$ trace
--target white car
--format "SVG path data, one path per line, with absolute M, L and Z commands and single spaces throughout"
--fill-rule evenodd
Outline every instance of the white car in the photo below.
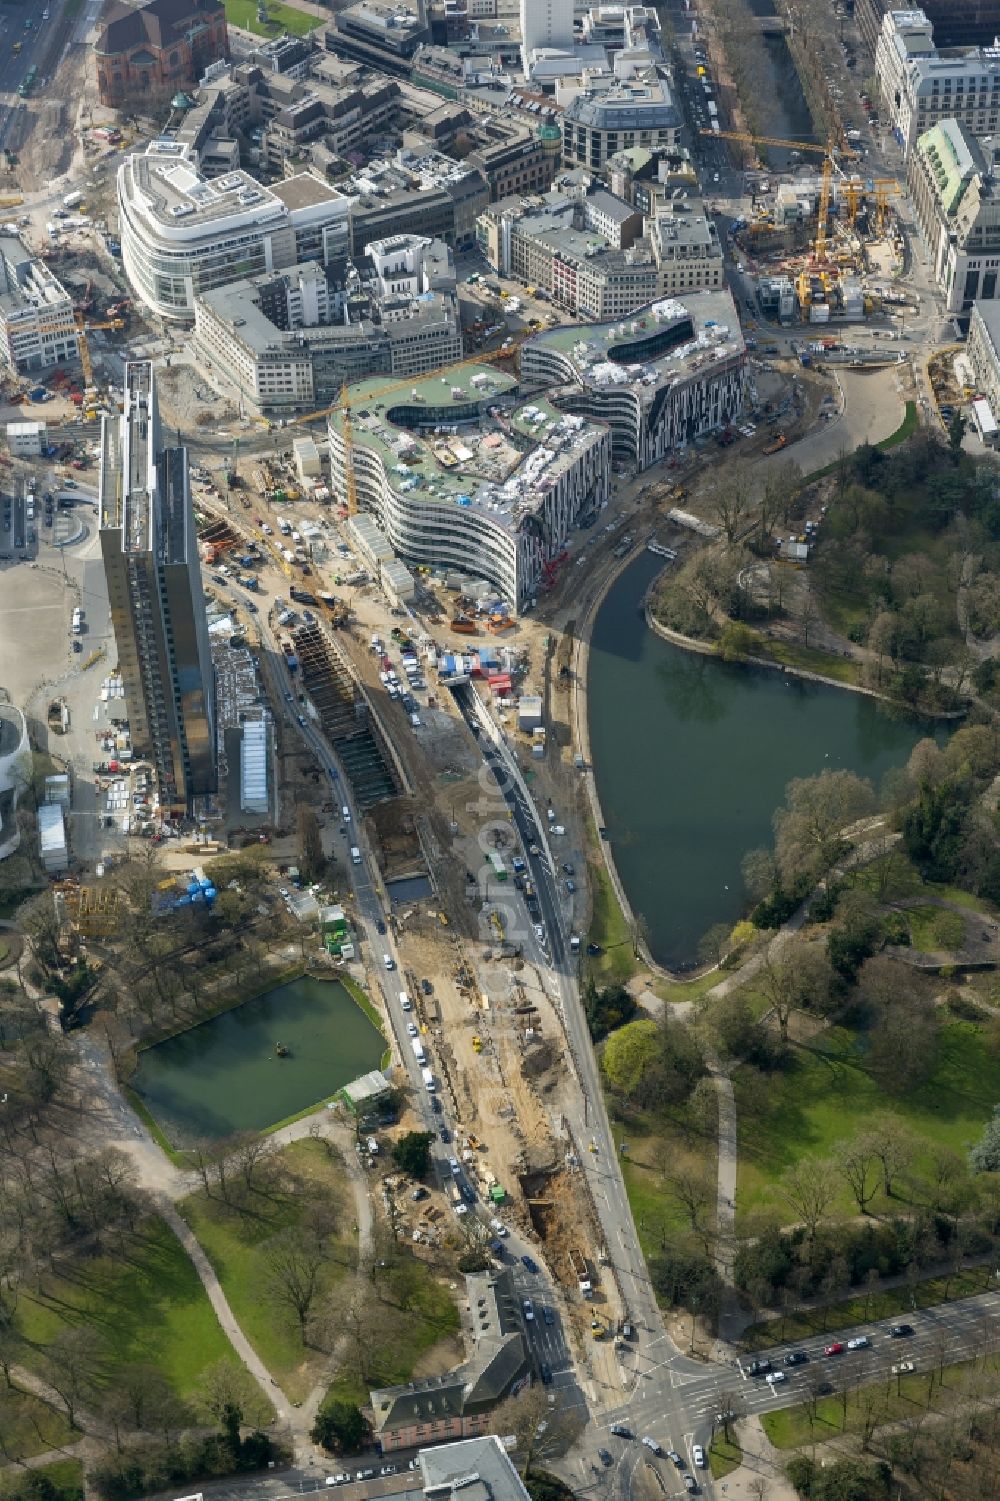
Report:
M 714 172 L 712 177 L 713 183 L 719 183 L 720 179 L 720 175 L 718 172 Z
M 915 1372 L 915 1363 L 911 1360 L 892 1364 L 891 1371 L 892 1375 L 898 1375 Z
M 544 927 L 540 924 L 534 924 L 534 932 L 536 939 L 540 942 L 544 941 Z
M 391 971 L 395 969 L 395 962 L 391 955 L 387 954 L 383 954 L 383 960 L 384 966 L 387 971 Z
M 767 1374 L 765 1378 L 766 1383 L 773 1386 L 784 1383 L 787 1379 L 785 1372 L 780 1371 L 772 1371 Z
M 871 1344 L 869 1337 L 865 1335 L 861 1335 L 847 1341 L 847 1350 L 854 1350 L 870 1348 Z
M 407 1032 L 410 1037 L 417 1037 L 419 1034 L 419 1030 L 416 1024 L 411 1021 L 407 1023 Z
M 524 1298 L 522 1304 L 525 1321 L 533 1322 L 535 1317 L 532 1300 L 529 1298 Z
M 699 1468 L 704 1468 L 706 1463 L 704 1448 L 699 1444 L 692 1445 L 692 1459 L 695 1466 Z

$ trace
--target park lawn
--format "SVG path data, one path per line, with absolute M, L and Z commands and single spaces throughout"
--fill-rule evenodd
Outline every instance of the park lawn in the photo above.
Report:
M 690 981 L 670 980 L 658 977 L 650 979 L 649 987 L 659 998 L 669 1003 L 674 1003 L 699 1000 L 729 976 L 730 971 L 724 968 L 713 967 Z
M 792 1342 L 899 1314 L 908 1315 L 916 1309 L 934 1307 L 943 1303 L 981 1294 L 995 1286 L 992 1259 L 983 1264 L 963 1269 L 955 1274 L 930 1278 L 911 1285 L 906 1284 L 862 1293 L 819 1307 L 798 1310 L 750 1325 L 742 1332 L 741 1343 L 748 1351 L 775 1343 Z
M 740 1467 L 743 1458 L 741 1447 L 736 1441 L 727 1440 L 720 1430 L 713 1438 L 707 1450 L 710 1471 L 714 1479 L 720 1480 Z
M 742 1100 L 740 1071 L 735 1073 L 739 1121 L 738 1219 L 769 1203 L 768 1190 L 791 1164 L 807 1156 L 828 1156 L 836 1144 L 858 1133 L 880 1112 L 893 1114 L 920 1139 L 964 1153 L 980 1134 L 1000 1095 L 1000 1061 L 990 1055 L 977 1025 L 956 1020 L 941 1024 L 938 1067 L 930 1080 L 901 1099 L 893 1099 L 863 1068 L 862 1038 L 843 1027 L 829 1029 L 811 1045 L 794 1047 L 788 1067 L 768 1077 L 764 1088 L 754 1090 L 752 1103 Z M 846 1185 L 830 1213 L 856 1214 L 856 1205 Z M 871 1209 L 899 1208 L 899 1201 L 888 1207 L 876 1199 Z
M 906 917 L 913 949 L 925 953 L 957 950 L 963 947 L 965 935 L 965 922 L 961 914 L 935 906 L 914 905 L 901 908 Z
M 939 1365 L 933 1357 L 914 1373 L 899 1377 L 889 1376 L 884 1382 L 850 1389 L 845 1396 L 839 1393 L 816 1400 L 815 1419 L 810 1421 L 810 1403 L 764 1414 L 761 1423 L 770 1441 L 778 1448 L 787 1449 L 828 1441 L 842 1434 L 861 1431 L 877 1411 L 880 1425 L 935 1412 L 940 1414 L 968 1401 L 968 1381 L 979 1371 L 994 1380 L 1000 1365 L 1000 1359 L 994 1355 L 950 1365 Z
M 203 1247 L 217 1275 L 236 1318 L 258 1355 L 293 1401 L 302 1401 L 312 1388 L 326 1359 L 322 1352 L 305 1349 L 294 1312 L 274 1299 L 269 1290 L 268 1245 L 281 1232 L 294 1229 L 317 1196 L 336 1194 L 349 1232 L 331 1243 L 329 1260 L 322 1273 L 321 1297 L 357 1262 L 354 1203 L 342 1166 L 331 1158 L 322 1141 L 303 1140 L 287 1144 L 278 1155 L 280 1173 L 289 1173 L 297 1191 L 283 1194 L 278 1188 L 256 1198 L 253 1213 L 243 1214 L 198 1190 L 177 1206 Z
M 624 1182 L 644 1255 L 647 1259 L 659 1255 L 677 1236 L 690 1231 L 690 1222 L 682 1207 L 665 1191 L 661 1181 L 659 1163 L 668 1162 L 674 1168 L 700 1166 L 713 1184 L 717 1176 L 717 1138 L 713 1137 L 691 1144 L 672 1123 L 643 1112 L 626 1122 L 612 1121 L 612 1132 L 617 1149 L 624 1141 L 628 1146 L 627 1154 L 618 1153 Z M 715 1225 L 714 1208 L 706 1217 L 708 1225 Z
M 8 1462 L 18 1462 L 74 1442 L 80 1437 L 79 1432 L 72 1430 L 63 1412 L 34 1394 L 23 1390 L 15 1384 L 12 1388 L 0 1387 L 0 1432 L 3 1438 L 4 1459 Z
M 225 0 L 225 11 L 227 23 L 263 36 L 277 36 L 284 32 L 299 36 L 307 34 L 321 24 L 320 17 L 291 5 L 268 0 L 267 11 L 269 19 L 267 25 L 261 25 L 257 18 L 257 0 Z
M 44 1375 L 44 1350 L 64 1326 L 90 1325 L 107 1343 L 109 1369 L 132 1364 L 154 1365 L 170 1382 L 180 1399 L 197 1399 L 201 1376 L 212 1366 L 223 1360 L 238 1363 L 194 1268 L 174 1234 L 161 1219 L 151 1218 L 129 1248 L 128 1260 L 119 1261 L 104 1257 L 74 1265 L 71 1278 L 45 1277 L 39 1290 L 24 1285 L 18 1306 L 17 1323 L 27 1347 L 23 1363 Z
M 32 1466 L 32 1473 L 46 1477 L 65 1499 L 75 1494 L 82 1501 L 83 1495 L 83 1465 L 81 1460 L 67 1458 L 44 1465 Z M 0 1472 L 0 1498 L 7 1496 L 22 1485 L 24 1478 L 24 1471 L 18 1467 L 11 1466 Z
M 770 638 L 765 643 L 767 656 L 787 667 L 831 678 L 846 684 L 855 685 L 860 681 L 860 665 L 853 660 L 794 642 Z
M 398 1312 L 392 1345 L 376 1349 L 371 1360 L 371 1378 L 364 1382 L 356 1372 L 342 1372 L 329 1387 L 328 1396 L 367 1406 L 369 1389 L 403 1384 L 410 1381 L 417 1366 L 438 1343 L 453 1340 L 460 1327 L 459 1313 L 452 1295 L 444 1284 L 438 1281 L 430 1267 L 414 1258 L 414 1266 L 420 1269 L 421 1280 L 411 1298 L 411 1306 Z
M 587 971 L 599 987 L 626 982 L 633 974 L 637 966 L 633 951 L 631 935 L 619 903 L 602 855 L 598 849 L 595 858 L 589 861 L 588 868 L 592 897 L 592 910 L 588 941 L 601 946 L 605 952 L 599 956 L 586 958 Z

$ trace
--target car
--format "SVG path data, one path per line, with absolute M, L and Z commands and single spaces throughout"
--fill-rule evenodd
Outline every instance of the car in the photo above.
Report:
M 683 1476 L 684 1485 L 687 1492 L 695 1494 L 698 1490 L 698 1486 L 694 1477 L 688 1473 Z
M 544 1323 L 548 1326 L 554 1325 L 555 1321 L 555 1316 L 553 1310 L 547 1305 L 542 1307 L 542 1315 Z
M 539 1270 L 539 1266 L 530 1255 L 525 1254 L 521 1256 L 521 1260 L 527 1271 L 532 1274 L 537 1274 Z
M 411 1037 L 415 1037 L 419 1035 L 419 1029 L 415 1022 L 409 1021 L 407 1024 L 407 1034 Z
M 808 1362 L 808 1355 L 803 1351 L 799 1350 L 790 1352 L 784 1357 L 784 1364 L 787 1366 L 795 1366 Z
M 866 1334 L 849 1339 L 847 1343 L 847 1349 L 850 1351 L 869 1348 L 871 1347 L 871 1340 Z
M 420 986 L 422 993 L 426 996 L 430 996 L 433 992 L 433 986 L 430 981 L 426 979 L 422 979 L 420 982 Z
M 545 936 L 544 927 L 540 924 L 534 924 L 534 933 L 536 938 L 539 942 L 543 942 Z
M 376 1471 L 372 1468 L 356 1471 L 354 1478 L 357 1481 L 365 1480 L 375 1478 Z
M 825 1346 L 823 1352 L 825 1357 L 830 1357 L 839 1355 L 843 1353 L 845 1348 L 842 1342 L 835 1341 Z
M 394 1464 L 383 1465 L 379 1470 L 379 1475 L 384 1477 L 396 1474 L 399 1468 Z
M 663 1454 L 662 1447 L 658 1441 L 646 1434 L 641 1440 L 642 1444 L 651 1450 L 654 1454 L 659 1455 Z
M 576 883 L 571 879 L 566 879 L 565 884 L 565 889 L 568 894 L 573 894 L 576 890 Z
M 385 935 L 387 930 L 386 925 L 383 919 L 380 918 L 376 920 L 376 929 L 379 935 Z
M 606 1467 L 610 1467 L 613 1463 L 613 1457 L 607 1449 L 603 1448 L 598 1448 L 598 1455 L 602 1462 Z
M 913 1327 L 908 1323 L 892 1325 L 889 1330 L 889 1334 L 890 1338 L 901 1338 L 913 1336 L 914 1332 Z
M 666 1451 L 667 1456 L 676 1467 L 682 1468 L 684 1464 L 682 1456 L 675 1449 L 670 1449 Z
M 703 1446 L 699 1444 L 692 1444 L 692 1460 L 695 1466 L 699 1468 L 705 1468 L 706 1464 L 706 1458 Z
M 448 1127 L 443 1124 L 439 1129 L 439 1138 L 443 1144 L 450 1144 L 452 1138 L 451 1133 Z
M 535 1317 L 532 1299 L 527 1297 L 522 1300 L 522 1308 L 525 1320 L 528 1322 L 533 1322 Z
M 612 1435 L 628 1439 L 632 1438 L 632 1433 L 626 1424 L 619 1422 L 613 1422 L 610 1427 L 610 1431 Z
M 461 1171 L 460 1163 L 454 1155 L 448 1158 L 448 1165 L 453 1176 L 458 1176 Z
M 543 1361 L 540 1365 L 540 1377 L 543 1385 L 550 1385 L 553 1379 L 551 1367 Z
M 771 1370 L 771 1361 L 766 1358 L 759 1358 L 751 1361 L 747 1367 L 747 1374 L 750 1376 L 760 1376 L 765 1374 Z
M 720 180 L 720 174 L 714 171 L 712 181 L 717 184 Z
M 393 971 L 395 968 L 395 962 L 391 955 L 387 954 L 383 954 L 383 960 L 384 966 L 387 971 Z
M 911 1360 L 906 1360 L 892 1365 L 891 1372 L 894 1375 L 898 1375 L 915 1372 L 915 1363 Z
M 773 1387 L 786 1382 L 787 1377 L 784 1371 L 776 1370 L 768 1373 L 765 1378 L 766 1383 Z
M 603 946 L 593 942 L 587 944 L 586 949 L 587 955 L 591 957 L 600 957 L 604 952 Z
M 569 862 L 562 862 L 562 869 L 565 874 L 572 877 L 575 873 L 575 868 L 573 864 Z
M 439 1096 L 435 1094 L 431 1096 L 431 1104 L 432 1112 L 439 1115 L 443 1113 L 443 1107 Z

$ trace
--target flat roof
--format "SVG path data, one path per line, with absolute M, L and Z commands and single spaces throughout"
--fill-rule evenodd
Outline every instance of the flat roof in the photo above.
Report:
M 579 457 L 582 448 L 604 430 L 601 425 L 556 409 L 542 396 L 514 405 L 517 383 L 513 377 L 491 367 L 459 365 L 439 376 L 417 380 L 402 390 L 379 397 L 384 381 L 379 376 L 349 386 L 353 445 L 363 444 L 378 454 L 395 487 L 421 501 L 455 505 L 485 514 L 498 526 L 514 528 L 527 510 L 533 510 L 553 481 Z M 337 410 L 329 418 L 329 427 L 340 433 L 343 415 Z M 404 425 L 406 417 L 415 422 L 418 414 L 427 431 Z M 501 415 L 491 416 L 488 409 L 504 403 Z
M 587 325 L 561 325 L 534 335 L 522 345 L 522 357 L 534 347 L 554 349 L 569 359 L 580 382 L 593 387 L 633 386 L 651 400 L 660 387 L 710 368 L 714 364 L 743 354 L 745 347 L 734 299 L 728 290 L 718 289 L 657 300 L 619 320 Z M 691 323 L 691 336 L 658 353 L 648 345 L 658 332 L 667 333 L 672 325 L 681 325 L 686 317 Z
M 271 191 L 290 211 L 314 205 L 342 200 L 344 195 L 335 188 L 309 173 L 300 173 L 273 185 Z

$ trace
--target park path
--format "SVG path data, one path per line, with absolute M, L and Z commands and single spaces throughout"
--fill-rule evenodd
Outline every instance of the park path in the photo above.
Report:
M 170 1227 L 192 1263 L 230 1345 L 288 1431 L 294 1446 L 296 1462 L 315 1462 L 319 1454 L 308 1434 L 338 1361 L 336 1351 L 305 1402 L 295 1406 L 250 1343 L 229 1304 L 215 1270 L 195 1234 L 177 1210 L 176 1202 L 200 1187 L 197 1175 L 174 1164 L 156 1143 L 115 1080 L 110 1055 L 96 1034 L 79 1032 L 71 1034 L 86 1081 L 88 1108 L 88 1133 L 94 1145 L 110 1145 L 124 1152 L 134 1164 L 139 1185 L 150 1194 L 160 1215 Z M 373 1242 L 373 1217 L 366 1178 L 358 1162 L 352 1131 L 333 1111 L 323 1107 L 275 1132 L 272 1139 L 278 1147 L 309 1137 L 326 1139 L 338 1149 L 354 1196 L 360 1258 L 371 1257 Z

